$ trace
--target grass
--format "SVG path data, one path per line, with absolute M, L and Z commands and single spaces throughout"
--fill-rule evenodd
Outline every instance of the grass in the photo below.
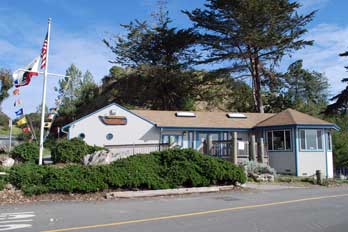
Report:
M 310 177 L 304 177 L 292 176 L 282 175 L 278 175 L 275 180 L 276 182 L 285 183 L 304 183 L 315 184 L 315 182 L 314 178 Z
M 21 134 L 22 132 L 21 128 L 17 127 L 18 126 L 13 125 L 12 135 L 15 136 Z M 0 127 L 0 134 L 5 135 L 9 135 L 10 131 L 9 132 L 9 128 L 5 128 L 1 126 Z

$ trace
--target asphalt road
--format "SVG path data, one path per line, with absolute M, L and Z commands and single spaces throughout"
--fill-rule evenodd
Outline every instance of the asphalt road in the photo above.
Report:
M 194 231 L 211 232 L 227 231 L 256 232 L 291 232 L 311 231 L 320 232 L 348 232 L 348 186 L 338 188 L 286 189 L 263 190 L 243 192 L 227 192 L 210 194 L 143 199 L 121 200 L 113 200 L 94 202 L 52 202 L 21 205 L 0 206 L 0 231 L 14 231 L 18 232 L 33 231 L 96 231 L 101 232 L 118 231 L 137 232 L 142 231 L 157 232 L 190 232 Z

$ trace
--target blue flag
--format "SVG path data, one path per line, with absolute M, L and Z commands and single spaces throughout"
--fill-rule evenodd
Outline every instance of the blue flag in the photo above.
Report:
M 15 112 L 16 116 L 19 117 L 17 116 L 22 116 L 23 114 L 23 108 L 20 108 L 19 110 Z

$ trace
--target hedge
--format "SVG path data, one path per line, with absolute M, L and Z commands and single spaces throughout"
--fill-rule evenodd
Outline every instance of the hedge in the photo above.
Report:
M 91 146 L 87 144 L 82 140 L 77 138 L 72 138 L 74 139 L 68 140 L 64 139 L 59 141 L 54 145 L 53 146 L 51 151 L 52 159 L 55 163 L 81 163 L 84 156 L 88 154 L 94 153 L 95 151 L 103 149 L 102 147 L 92 146 Z
M 38 160 L 39 152 L 39 148 L 37 143 L 35 142 L 26 142 L 19 145 L 17 145 L 11 153 L 12 158 L 13 158 L 19 161 L 23 162 L 36 163 Z
M 176 149 L 146 154 L 142 154 L 116 161 L 110 165 L 96 166 L 68 165 L 63 167 L 51 166 L 40 166 L 32 164 L 24 164 L 13 167 L 10 171 L 9 182 L 23 191 L 27 195 L 58 192 L 67 193 L 85 193 L 101 191 L 107 189 L 160 189 L 182 187 L 194 187 L 214 185 L 235 184 L 236 182 L 245 183 L 246 179 L 243 169 L 234 165 L 227 161 L 220 159 L 207 156 L 191 149 Z

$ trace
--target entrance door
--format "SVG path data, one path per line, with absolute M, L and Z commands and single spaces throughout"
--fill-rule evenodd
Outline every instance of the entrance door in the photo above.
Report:
M 208 148 L 208 136 L 211 136 L 212 142 L 220 140 L 219 139 L 219 133 L 217 132 L 199 132 L 197 135 L 197 150 L 205 154 L 207 154 L 209 153 Z

